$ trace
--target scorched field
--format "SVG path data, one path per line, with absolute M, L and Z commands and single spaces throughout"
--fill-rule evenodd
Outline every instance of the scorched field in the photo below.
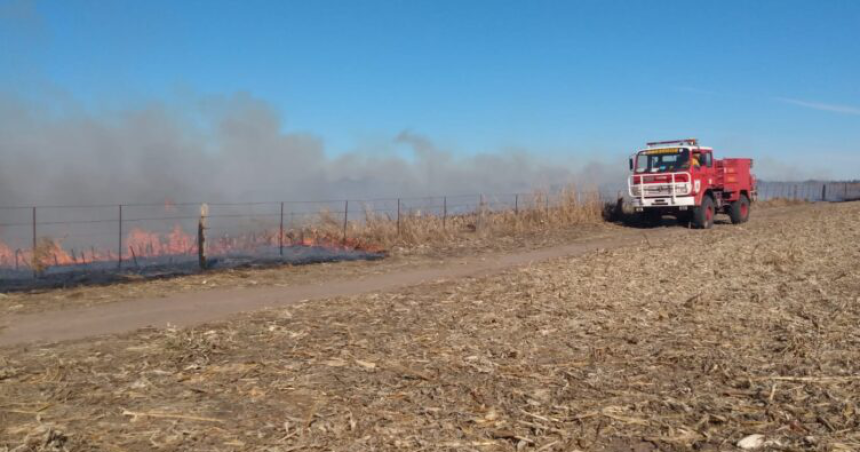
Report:
M 0 451 L 297 450 L 523 450 L 546 451 L 599 450 L 860 450 L 860 203 L 790 206 L 767 214 L 757 211 L 749 224 L 653 235 L 643 244 L 542 262 L 486 276 L 446 280 L 389 291 L 306 302 L 193 328 L 143 331 L 51 345 L 6 347 L 0 356 Z

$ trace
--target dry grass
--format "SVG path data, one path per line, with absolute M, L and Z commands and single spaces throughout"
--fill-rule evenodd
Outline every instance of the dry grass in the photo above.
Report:
M 856 269 L 860 236 L 856 222 L 860 204 L 810 206 L 791 218 L 775 217 L 740 226 L 676 235 L 665 242 L 549 262 L 490 277 L 424 285 L 390 293 L 339 298 L 254 314 L 223 323 L 188 329 L 153 330 L 91 342 L 5 351 L 0 359 L 0 450 L 205 450 L 209 451 L 382 450 L 570 451 L 575 450 L 734 450 L 739 440 L 753 434 L 764 434 L 765 450 L 847 451 L 860 449 L 860 364 L 856 358 L 860 343 L 860 275 Z
M 772 198 L 765 200 L 756 202 L 755 207 L 764 208 L 779 207 L 794 206 L 808 204 L 811 202 L 804 199 L 787 198 L 783 197 L 778 197 L 776 198 Z
M 288 240 L 332 244 L 344 244 L 351 247 L 383 249 L 454 242 L 478 236 L 505 236 L 577 225 L 601 223 L 604 219 L 605 205 L 596 192 L 579 193 L 571 186 L 550 198 L 547 192 L 537 191 L 518 208 L 492 208 L 486 203 L 472 213 L 447 215 L 429 214 L 421 211 L 403 212 L 400 217 L 372 212 L 365 205 L 363 219 L 359 221 L 349 221 L 346 228 L 346 241 L 344 241 L 344 227 L 342 214 L 322 210 L 314 222 L 288 232 Z
M 36 274 L 41 274 L 50 266 L 55 264 L 57 254 L 64 254 L 62 250 L 56 241 L 49 237 L 40 237 L 37 242 L 35 250 L 31 253 L 30 266 Z

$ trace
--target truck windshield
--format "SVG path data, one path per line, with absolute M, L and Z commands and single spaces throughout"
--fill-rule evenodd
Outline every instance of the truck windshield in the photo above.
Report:
M 673 172 L 689 167 L 689 149 L 657 149 L 652 150 L 641 151 L 637 156 L 636 161 L 635 173 Z

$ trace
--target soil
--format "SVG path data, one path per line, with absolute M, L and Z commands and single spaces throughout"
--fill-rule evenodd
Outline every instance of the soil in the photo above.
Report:
M 191 327 L 154 328 L 48 345 L 3 347 L 0 357 L 0 450 L 477 450 L 637 450 L 731 450 L 760 434 L 760 450 L 855 450 L 860 448 L 860 359 L 860 245 L 859 204 L 800 205 L 761 212 L 749 223 L 703 231 L 669 228 L 621 231 L 608 242 L 587 249 L 588 238 L 561 248 L 491 254 L 509 262 L 469 260 L 464 273 L 450 260 L 427 258 L 425 270 L 451 272 L 388 286 L 363 287 L 366 293 L 342 292 L 335 297 L 305 300 Z M 230 292 L 235 302 L 254 308 L 264 292 L 277 298 L 278 286 Z M 206 300 L 222 289 L 175 294 Z M 115 302 L 89 308 L 132 307 Z M 374 279 L 359 272 L 353 281 Z

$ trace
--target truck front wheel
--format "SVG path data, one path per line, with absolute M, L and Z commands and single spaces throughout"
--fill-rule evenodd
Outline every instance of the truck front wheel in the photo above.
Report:
M 715 213 L 714 201 L 709 195 L 703 196 L 701 205 L 693 209 L 693 219 L 692 223 L 695 228 L 700 229 L 708 229 L 712 227 Z
M 738 224 L 747 222 L 749 218 L 750 201 L 746 195 L 741 195 L 739 199 L 731 203 L 729 213 L 732 224 Z

